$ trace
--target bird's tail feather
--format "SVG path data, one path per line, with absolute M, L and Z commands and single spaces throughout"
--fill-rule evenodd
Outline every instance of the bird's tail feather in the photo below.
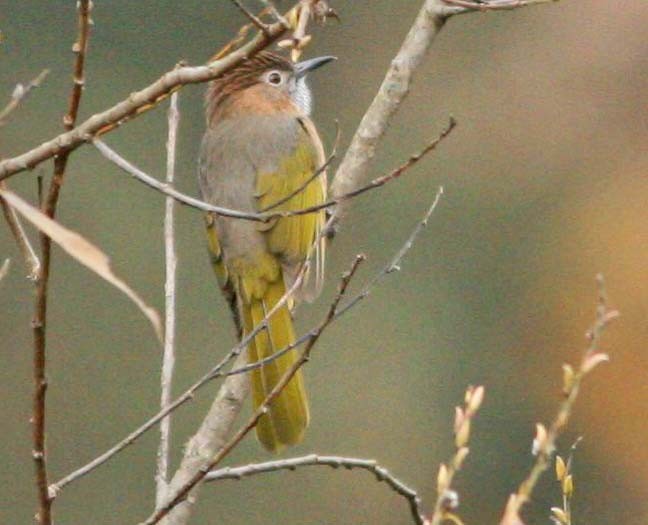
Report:
M 273 452 L 277 452 L 287 445 L 291 445 L 300 441 L 308 424 L 309 412 L 301 371 L 297 371 L 290 381 L 273 401 L 270 406 L 268 413 L 262 416 L 257 427 L 257 437 L 264 447 Z M 282 305 L 268 320 L 268 330 L 261 330 L 248 345 L 248 354 L 250 363 L 266 358 L 295 342 L 295 335 L 291 315 L 287 305 Z M 297 349 L 293 349 L 279 357 L 274 359 L 251 373 L 252 392 L 254 408 L 258 407 L 297 359 Z M 281 278 L 269 284 L 262 299 L 252 298 L 248 304 L 241 301 L 242 316 L 244 332 L 249 333 L 262 322 L 264 318 L 279 301 L 285 292 L 285 286 Z

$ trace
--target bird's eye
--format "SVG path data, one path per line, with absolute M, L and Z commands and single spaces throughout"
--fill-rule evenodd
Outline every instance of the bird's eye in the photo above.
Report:
M 270 84 L 275 85 L 279 85 L 282 83 L 283 79 L 282 75 L 277 71 L 273 71 L 268 74 L 268 75 L 267 79 Z

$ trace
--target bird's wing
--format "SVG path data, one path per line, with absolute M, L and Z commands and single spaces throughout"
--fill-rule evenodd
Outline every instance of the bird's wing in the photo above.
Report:
M 322 143 L 311 121 L 304 118 L 297 119 L 298 131 L 294 149 L 277 164 L 276 172 L 258 172 L 256 183 L 257 206 L 258 210 L 281 211 L 295 211 L 324 203 L 326 198 L 326 173 L 316 173 L 324 162 L 324 157 Z M 313 248 L 314 278 L 307 279 L 299 294 L 302 299 L 311 300 L 319 294 L 323 283 L 325 238 L 313 244 L 325 224 L 325 210 L 320 210 L 312 213 L 279 218 L 265 226 L 268 248 L 281 258 L 284 268 L 285 277 L 291 279 L 298 273 Z

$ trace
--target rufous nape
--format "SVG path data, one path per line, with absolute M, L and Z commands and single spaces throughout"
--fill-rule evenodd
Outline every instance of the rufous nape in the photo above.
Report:
M 275 53 L 262 51 L 211 82 L 206 93 L 207 128 L 202 142 L 199 164 L 199 182 L 202 198 L 211 204 L 246 212 L 277 211 L 295 211 L 327 202 L 327 174 L 321 169 L 325 161 L 322 142 L 310 117 L 313 96 L 306 82 L 307 73 L 335 59 L 327 56 L 295 63 Z M 273 355 L 295 342 L 296 338 L 291 311 L 297 301 L 314 299 L 321 290 L 324 276 L 325 240 L 320 234 L 326 219 L 324 209 L 313 213 L 274 218 L 266 223 L 208 214 L 206 220 L 211 259 L 221 288 L 233 312 L 239 336 L 245 336 L 261 323 L 295 282 L 311 252 L 312 262 L 294 296 L 268 318 L 267 328 L 261 329 L 247 345 L 248 362 L 253 363 Z M 309 421 L 309 408 L 301 370 L 297 372 L 260 418 L 256 430 L 258 439 L 266 449 L 276 452 L 301 440 Z M 250 372 L 253 406 L 257 409 L 298 357 L 296 348 Z

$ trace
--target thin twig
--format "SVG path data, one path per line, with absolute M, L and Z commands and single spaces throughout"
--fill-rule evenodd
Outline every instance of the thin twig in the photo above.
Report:
M 53 499 L 48 490 L 47 459 L 45 445 L 45 420 L 47 379 L 45 375 L 46 359 L 46 324 L 51 255 L 51 238 L 41 231 L 39 237 L 42 262 L 36 281 L 36 294 L 32 324 L 34 355 L 33 359 L 34 379 L 33 412 L 33 457 L 36 469 L 36 483 L 38 491 L 39 509 L 37 520 L 40 525 L 48 525 L 52 524 L 51 507 Z M 84 81 L 84 67 L 90 27 L 90 12 L 92 4 L 90 0 L 81 0 L 78 4 L 78 38 L 72 49 L 75 55 L 73 82 L 67 113 L 63 119 L 64 129 L 69 132 L 74 126 L 78 112 Z M 50 219 L 55 217 L 60 190 L 64 177 L 70 150 L 62 151 L 55 159 L 53 175 L 43 211 Z
M 0 180 L 29 169 L 65 151 L 71 151 L 88 142 L 97 136 L 113 130 L 126 121 L 137 117 L 156 106 L 173 92 L 185 85 L 206 82 L 233 68 L 246 59 L 267 47 L 283 35 L 286 29 L 282 23 L 269 24 L 267 34 L 259 33 L 247 43 L 223 57 L 203 66 L 174 68 L 163 75 L 157 80 L 143 89 L 133 93 L 123 100 L 110 108 L 92 116 L 70 131 L 64 133 L 20 155 L 0 162 Z
M 0 198 L 0 204 L 2 207 L 4 216 L 26 264 L 28 272 L 27 278 L 31 280 L 36 279 L 40 270 L 40 261 L 26 233 L 18 216 L 15 211 L 5 200 Z M 4 181 L 0 181 L 0 189 L 7 187 Z
M 343 275 L 337 294 L 332 302 L 326 315 L 316 330 L 316 335 L 308 341 L 298 358 L 285 373 L 248 420 L 217 453 L 206 466 L 198 470 L 186 484 L 174 493 L 162 507 L 154 511 L 152 515 L 144 521 L 141 525 L 153 525 L 161 520 L 171 509 L 184 500 L 192 489 L 203 480 L 205 476 L 229 454 L 257 424 L 260 418 L 267 413 L 268 407 L 290 381 L 295 374 L 309 359 L 312 349 L 324 330 L 330 325 L 333 320 L 340 301 L 344 295 L 353 276 L 357 270 L 361 262 L 365 260 L 365 256 L 357 255 L 349 271 Z
M 271 0 L 259 0 L 265 5 L 266 9 L 279 23 L 283 24 L 286 29 L 290 28 L 289 24 L 286 19 L 278 10 L 274 4 Z
M 443 0 L 443 2 L 449 5 L 466 8 L 475 11 L 483 11 L 510 10 L 528 6 L 549 3 L 559 1 L 557 0 L 481 0 L 477 1 L 465 0 Z
M 583 354 L 579 367 L 576 371 L 568 364 L 563 365 L 563 389 L 564 399 L 560 405 L 553 421 L 547 430 L 540 422 L 536 426 L 536 435 L 533 445 L 533 452 L 536 456 L 536 460 L 527 477 L 519 486 L 516 493 L 510 495 L 502 518 L 501 525 L 510 525 L 521 523 L 519 516 L 520 510 L 530 499 L 532 493 L 540 477 L 549 466 L 556 447 L 556 441 L 569 421 L 583 379 L 598 365 L 609 360 L 609 355 L 598 350 L 603 332 L 609 323 L 620 315 L 617 310 L 608 310 L 604 279 L 602 275 L 597 275 L 597 281 L 599 290 L 595 321 L 592 327 L 586 334 L 589 343 Z
M 178 202 L 203 211 L 208 211 L 222 216 L 261 222 L 266 222 L 277 218 L 316 213 L 347 200 L 384 185 L 398 178 L 427 154 L 432 151 L 450 134 L 457 124 L 452 117 L 447 127 L 420 152 L 412 156 L 406 161 L 387 175 L 379 177 L 360 187 L 320 204 L 292 211 L 264 211 L 257 213 L 249 213 L 213 205 L 187 195 L 180 192 L 139 169 L 116 152 L 102 141 L 95 138 L 93 143 L 103 156 L 125 172 L 146 185 L 168 196 L 175 198 Z M 278 206 L 283 203 L 285 199 L 281 199 L 277 203 L 273 203 L 270 208 Z M 319 169 L 311 178 L 319 176 Z M 298 188 L 297 192 L 304 188 Z M 295 195 L 291 194 L 289 198 Z
M 175 361 L 176 293 L 176 276 L 177 258 L 175 248 L 174 215 L 174 208 L 175 200 L 171 197 L 167 197 L 165 207 L 164 231 L 166 271 L 165 294 L 165 334 L 161 375 L 161 394 L 160 405 L 162 410 L 168 406 L 172 399 L 172 384 Z M 166 497 L 170 446 L 171 416 L 169 415 L 160 421 L 160 440 L 157 455 L 156 488 L 156 507 L 160 505 Z M 175 175 L 175 168 L 177 132 L 179 122 L 178 99 L 178 92 L 171 95 L 168 116 L 167 161 L 166 172 L 166 180 L 167 184 L 173 184 Z
M 252 24 L 264 34 L 268 37 L 268 26 L 260 19 L 250 11 L 246 8 L 240 0 L 231 0 L 232 3 L 236 5 L 241 12 L 249 19 Z
M 384 482 L 394 491 L 406 499 L 410 507 L 415 522 L 419 525 L 424 524 L 420 498 L 415 490 L 411 488 L 380 465 L 375 460 L 336 456 L 324 456 L 312 454 L 306 456 L 246 465 L 241 467 L 230 467 L 210 472 L 205 478 L 205 482 L 211 482 L 229 479 L 239 480 L 250 476 L 283 470 L 293 471 L 301 467 L 316 466 L 327 466 L 337 470 L 341 467 L 346 470 L 360 469 L 365 470 L 373 474 L 378 482 Z
M 39 74 L 26 85 L 21 84 L 17 84 L 8 103 L 0 112 L 0 127 L 5 125 L 9 116 L 27 97 L 32 90 L 33 89 L 39 87 L 48 75 L 50 71 L 49 69 L 43 69 Z

